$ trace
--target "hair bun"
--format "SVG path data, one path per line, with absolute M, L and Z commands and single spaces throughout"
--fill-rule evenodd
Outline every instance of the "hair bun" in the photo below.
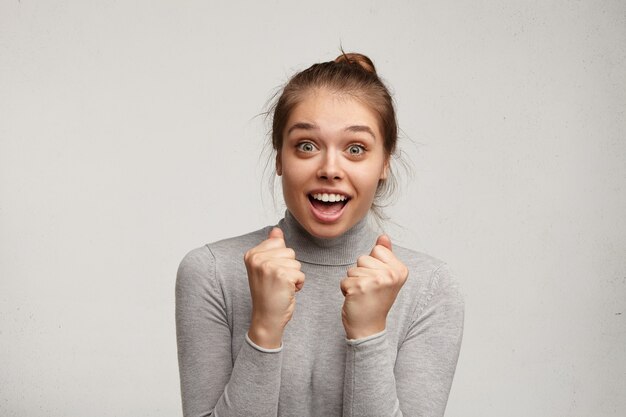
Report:
M 358 65 L 362 69 L 369 73 L 376 75 L 376 70 L 374 65 L 370 58 L 362 54 L 358 53 L 343 53 L 337 57 L 334 61 L 336 63 L 346 63 L 352 65 Z

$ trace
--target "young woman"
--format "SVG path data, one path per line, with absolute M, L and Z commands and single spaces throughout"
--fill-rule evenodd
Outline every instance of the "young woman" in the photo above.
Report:
M 176 290 L 177 336 L 184 416 L 359 416 L 443 416 L 459 353 L 463 323 L 463 301 L 446 265 L 430 256 L 392 245 L 389 236 L 375 232 L 367 214 L 378 209 L 377 202 L 389 190 L 391 173 L 390 160 L 396 149 L 397 129 L 393 101 L 370 59 L 360 54 L 343 54 L 334 61 L 317 64 L 295 75 L 287 84 L 273 108 L 272 144 L 276 154 L 276 174 L 281 177 L 287 212 L 278 225 L 207 245 L 191 252 L 183 259 L 178 272 Z

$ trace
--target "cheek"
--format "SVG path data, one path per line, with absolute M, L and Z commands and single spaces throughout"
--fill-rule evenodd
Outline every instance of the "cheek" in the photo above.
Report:
M 356 175 L 355 180 L 357 182 L 362 194 L 365 196 L 374 196 L 380 183 L 380 173 L 381 171 L 380 166 L 374 166 L 367 169 L 363 169 Z
M 291 166 L 283 166 L 282 180 L 283 190 L 284 194 L 295 194 L 299 192 L 303 187 L 304 183 L 304 177 L 301 171 L 297 169 L 291 169 Z
M 282 159 L 282 172 L 283 182 L 294 184 L 301 184 L 307 180 L 311 176 L 315 174 L 315 163 L 311 160 L 306 160 L 298 159 L 292 156 L 284 156 Z

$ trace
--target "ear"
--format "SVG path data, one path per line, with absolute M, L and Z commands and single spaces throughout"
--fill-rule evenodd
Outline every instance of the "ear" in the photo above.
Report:
M 388 176 L 389 172 L 389 165 L 390 167 L 389 161 L 389 157 L 385 157 L 384 165 L 382 171 L 381 169 L 381 174 L 379 178 L 381 180 L 386 180 Z
M 282 164 L 281 153 L 282 152 L 278 151 L 276 157 L 276 174 L 279 176 L 283 175 L 282 174 Z

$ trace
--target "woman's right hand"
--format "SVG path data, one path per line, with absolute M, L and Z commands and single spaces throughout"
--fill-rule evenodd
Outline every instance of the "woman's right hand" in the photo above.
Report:
M 295 293 L 301 289 L 304 283 L 305 275 L 300 271 L 301 265 L 295 258 L 295 252 L 290 248 L 286 247 L 282 230 L 275 227 L 270 232 L 267 239 L 248 251 L 244 257 L 252 300 L 252 314 L 248 337 L 256 344 L 261 347 L 270 349 L 280 347 L 284 328 L 292 316 L 295 308 Z

